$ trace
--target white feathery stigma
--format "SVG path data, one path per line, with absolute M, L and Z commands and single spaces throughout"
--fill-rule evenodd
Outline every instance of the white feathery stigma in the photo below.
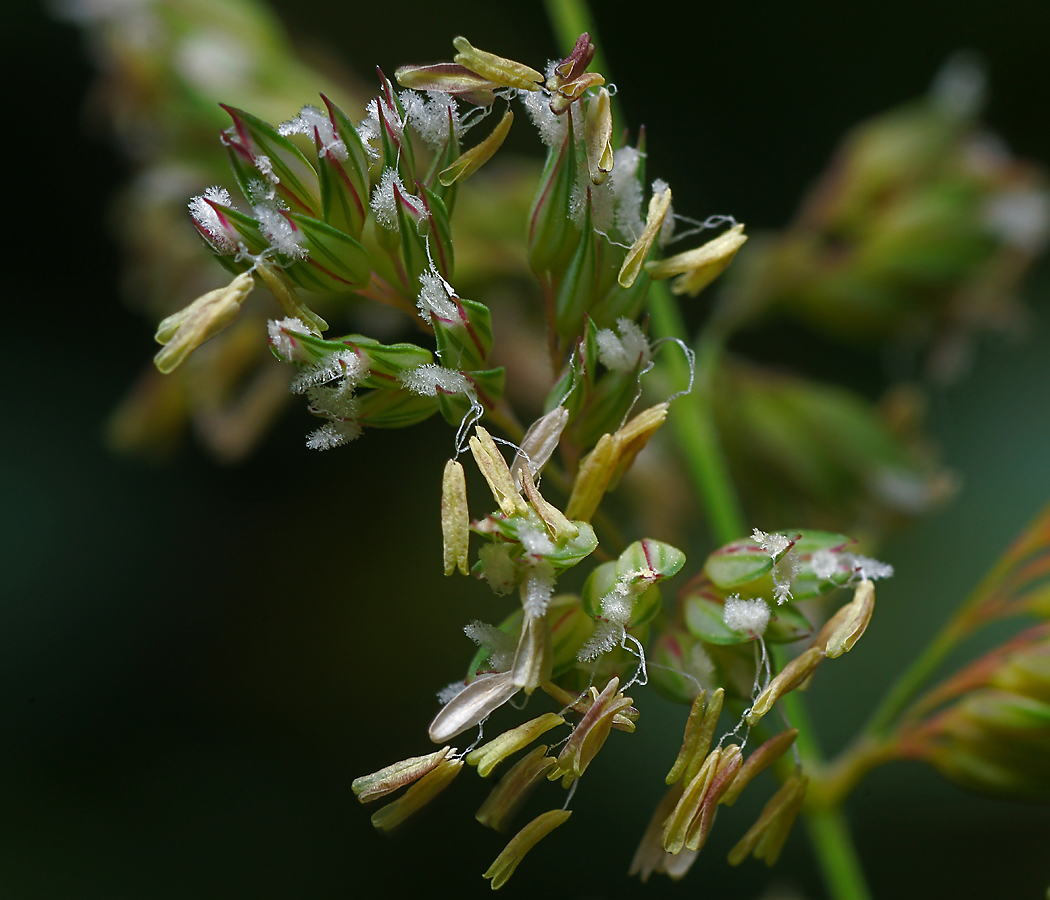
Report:
M 364 149 L 373 160 L 377 160 L 380 156 L 380 151 L 375 145 L 380 140 L 380 128 L 377 111 L 377 102 L 374 98 L 366 108 L 366 117 L 358 124 L 356 129 Z
M 608 621 L 600 620 L 596 622 L 591 636 L 577 654 L 577 659 L 582 662 L 592 661 L 616 648 L 624 638 L 624 629 L 618 624 Z
M 597 335 L 600 360 L 605 367 L 613 371 L 629 372 L 640 366 L 644 366 L 650 361 L 650 348 L 648 340 L 638 325 L 625 316 L 617 320 L 618 338 L 611 329 L 601 329 Z
M 669 205 L 661 226 L 657 241 L 658 245 L 662 247 L 666 246 L 672 239 L 674 235 L 674 212 L 673 205 Z M 668 183 L 662 179 L 655 179 L 652 184 L 652 191 L 654 195 L 661 195 L 669 189 Z
M 388 103 L 385 99 L 373 98 L 366 107 L 366 118 L 358 125 L 357 130 L 366 150 L 373 158 L 378 159 L 380 155 L 380 150 L 373 146 L 373 142 L 379 142 L 381 137 L 381 125 L 379 119 L 379 103 L 382 102 L 382 109 L 385 121 L 389 127 L 393 137 L 398 143 L 402 143 L 404 139 L 403 130 L 403 123 L 398 114 L 397 110 Z
M 321 384 L 308 387 L 305 392 L 309 400 L 309 409 L 312 413 L 325 416 L 341 422 L 351 422 L 356 420 L 359 414 L 359 402 L 353 391 L 354 386 L 352 382 L 340 381 L 333 384 Z
M 277 198 L 276 187 L 274 183 L 262 178 L 253 178 L 248 181 L 245 192 L 247 197 L 252 204 L 265 204 L 278 205 L 282 202 Z
M 859 554 L 848 553 L 844 554 L 856 577 L 862 580 L 875 580 L 892 577 L 894 573 L 893 565 Z
M 398 231 L 397 204 L 395 194 L 395 187 L 403 194 L 408 194 L 396 170 L 392 167 L 387 167 L 383 171 L 380 181 L 376 186 L 372 195 L 370 205 L 377 223 L 382 227 L 390 231 Z
M 320 141 L 320 150 L 341 161 L 347 161 L 349 154 L 345 144 L 337 134 L 328 114 L 311 105 L 304 105 L 296 117 L 281 124 L 278 129 L 281 135 L 287 137 L 296 134 L 302 134 L 313 140 L 317 137 Z
M 598 620 L 591 636 L 578 653 L 577 658 L 581 661 L 591 661 L 617 647 L 624 641 L 627 627 L 630 623 L 635 601 L 650 585 L 644 581 L 632 584 L 640 573 L 634 572 L 619 576 L 612 589 L 601 599 L 602 618 Z
M 446 326 L 458 326 L 464 324 L 455 304 L 452 299 L 447 285 L 432 263 L 427 270 L 421 273 L 419 280 L 422 287 L 417 299 L 417 305 L 420 311 L 420 316 L 429 324 L 435 316 Z
M 850 552 L 837 552 L 822 548 L 811 555 L 810 567 L 815 577 L 821 580 L 829 579 L 841 572 L 847 571 L 851 573 L 850 581 L 867 579 L 874 580 L 892 577 L 894 573 L 893 566 L 867 556 Z
M 749 600 L 740 598 L 738 594 L 733 594 L 726 598 L 723 617 L 726 625 L 732 630 L 749 634 L 758 637 L 763 635 L 767 627 L 770 617 L 770 608 L 764 600 L 759 598 Z
M 344 386 L 355 385 L 368 371 L 368 365 L 352 348 L 327 355 L 316 362 L 302 368 L 292 383 L 290 388 L 293 393 L 304 393 L 309 387 L 326 383 L 341 378 Z
M 609 178 L 615 200 L 614 204 L 616 225 L 621 234 L 633 241 L 639 237 L 644 229 L 644 218 L 642 214 L 643 190 L 638 178 L 638 171 L 642 155 L 637 148 L 624 146 L 614 152 L 614 166 Z
M 279 184 L 279 179 L 273 169 L 273 165 L 271 159 L 266 155 L 259 155 L 254 157 L 254 163 L 256 167 L 265 180 L 272 186 Z
M 518 95 L 538 132 L 541 140 L 548 147 L 558 147 L 564 142 L 566 133 L 566 121 L 564 116 L 558 116 L 551 111 L 547 94 L 543 91 L 529 91 L 519 90 Z
M 235 236 L 230 234 L 224 226 L 218 214 L 208 201 L 224 206 L 231 207 L 233 203 L 230 193 L 222 186 L 211 186 L 201 195 L 194 196 L 189 202 L 188 207 L 192 218 L 213 248 L 223 255 L 233 254 L 238 249 Z
M 530 566 L 526 572 L 520 591 L 522 604 L 526 616 L 537 618 L 545 615 L 554 589 L 556 579 L 553 567 L 545 559 Z
M 615 195 L 611 182 L 607 181 L 600 185 L 594 185 L 590 180 L 585 169 L 577 172 L 570 196 L 569 210 L 571 218 L 578 227 L 582 228 L 585 223 L 589 191 L 592 227 L 598 232 L 607 233 L 615 222 Z
M 782 534 L 770 533 L 764 532 L 754 527 L 752 534 L 752 539 L 774 560 L 786 551 L 791 544 L 791 539 Z
M 462 135 L 462 122 L 458 112 L 456 101 L 451 95 L 438 91 L 429 91 L 422 93 L 412 90 L 405 90 L 398 96 L 405 111 L 406 121 L 420 136 L 426 144 L 436 151 L 441 151 L 449 140 L 450 113 L 453 132 L 457 139 Z
M 297 361 L 297 346 L 294 335 L 299 334 L 310 334 L 309 328 L 300 319 L 293 317 L 288 317 L 280 320 L 269 320 L 267 326 L 270 343 L 280 358 L 289 362 Z
M 791 588 L 800 571 L 800 562 L 794 549 L 792 539 L 783 534 L 767 533 L 755 528 L 752 533 L 752 538 L 769 556 L 774 563 L 772 573 L 774 589 L 774 598 L 779 605 L 792 599 Z
M 459 371 L 445 368 L 436 364 L 427 364 L 402 372 L 399 377 L 403 385 L 414 392 L 426 396 L 436 396 L 439 391 L 448 394 L 466 394 L 474 397 L 473 384 Z
M 457 681 L 449 684 L 439 690 L 436 694 L 439 704 L 443 706 L 449 703 L 465 689 L 467 685 L 467 681 Z
M 464 627 L 464 633 L 474 642 L 489 652 L 489 667 L 495 671 L 505 671 L 509 669 L 514 657 L 517 642 L 514 636 L 502 631 L 494 625 L 475 620 Z
M 548 534 L 544 525 L 535 512 L 530 511 L 529 521 L 521 522 L 518 528 L 518 537 L 528 554 L 532 556 L 543 557 L 554 553 L 555 547 Z
M 840 571 L 840 555 L 829 549 L 821 549 L 814 552 L 811 557 L 810 564 L 813 574 L 817 579 L 826 580 L 831 578 Z
M 358 422 L 348 421 L 329 421 L 308 436 L 306 444 L 309 449 L 326 450 L 341 446 L 354 440 L 361 434 L 361 427 Z
M 301 233 L 291 220 L 275 207 L 265 204 L 261 204 L 253 207 L 253 214 L 272 247 L 281 253 L 294 259 L 301 259 L 307 257 L 307 248 L 303 246 Z

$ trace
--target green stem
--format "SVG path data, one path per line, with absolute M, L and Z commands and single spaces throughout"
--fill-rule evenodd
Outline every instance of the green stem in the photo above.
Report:
M 679 446 L 686 459 L 694 486 L 706 509 L 717 541 L 725 543 L 746 533 L 743 517 L 720 443 L 711 405 L 711 383 L 722 348 L 721 335 L 708 331 L 701 338 L 698 350 L 695 382 L 692 393 L 682 400 L 690 401 L 672 417 Z M 833 804 L 809 803 L 803 812 L 811 845 L 831 897 L 837 900 L 870 900 L 871 896 L 841 805 L 841 797 Z M 816 773 L 823 769 L 824 759 L 816 732 L 800 694 L 792 692 L 781 700 L 792 724 L 799 732 L 796 744 L 805 766 Z M 654 329 L 661 336 L 681 337 L 685 331 L 680 312 L 664 284 L 654 282 L 650 289 L 649 306 Z M 688 382 L 688 366 L 680 356 L 666 364 L 675 389 L 683 389 Z M 786 661 L 778 658 L 778 667 Z
M 1008 557 L 999 562 L 982 580 L 923 651 L 898 678 L 870 718 L 863 733 L 877 738 L 884 735 L 914 695 L 933 674 L 959 642 L 981 624 L 994 618 L 994 613 L 989 616 L 988 600 L 994 593 L 995 585 L 1000 582 L 1011 564 Z
M 830 895 L 838 900 L 870 900 L 871 896 L 842 808 L 838 806 L 833 808 L 807 810 L 804 815 L 810 840 L 819 863 Z
M 849 747 L 824 768 L 814 772 L 806 799 L 814 808 L 831 808 L 840 805 L 870 770 L 900 757 L 900 750 L 895 738 L 880 739 L 866 734 L 860 734 Z
M 697 358 L 696 377 L 692 393 L 680 399 L 672 423 L 694 487 L 706 511 L 715 541 L 725 543 L 742 537 L 747 531 L 744 518 L 720 444 L 711 404 L 711 382 L 722 348 L 722 339 L 712 335 L 702 339 Z M 588 32 L 597 47 L 591 67 L 608 75 L 610 71 L 589 10 L 585 0 L 544 0 L 547 14 L 562 51 L 568 53 L 581 33 Z M 653 282 L 649 289 L 649 306 L 654 336 L 686 339 L 686 329 L 676 302 L 663 282 Z M 672 392 L 685 391 L 690 381 L 689 365 L 682 354 L 669 353 L 662 366 L 669 376 Z
M 675 434 L 697 494 L 706 509 L 714 538 L 723 544 L 746 534 L 744 518 L 719 440 L 711 399 L 711 383 L 723 345 L 722 336 L 710 333 L 701 338 L 692 393 L 679 399 L 681 406 L 672 417 Z M 870 894 L 840 806 L 806 809 L 805 814 L 813 849 L 833 900 L 870 900 Z M 593 66 L 607 76 L 611 71 L 602 57 L 594 24 L 585 0 L 544 0 L 553 29 L 564 52 L 570 51 L 580 33 L 587 31 L 598 48 Z M 655 335 L 688 340 L 680 311 L 665 284 L 653 282 L 649 290 L 649 310 Z M 799 731 L 798 742 L 800 753 L 819 767 L 822 757 L 817 739 L 799 695 L 790 693 L 786 699 L 793 708 L 792 720 Z M 683 390 L 689 383 L 688 364 L 680 354 L 669 354 L 664 364 L 674 391 Z
M 691 393 L 678 399 L 671 422 L 693 486 L 706 512 L 712 533 L 717 543 L 722 544 L 741 538 L 747 533 L 745 518 L 735 491 L 714 418 L 712 399 L 713 380 L 722 351 L 721 336 L 705 332 L 701 337 L 696 358 L 695 375 Z M 649 290 L 649 310 L 655 336 L 682 338 L 685 330 L 680 311 L 665 284 L 653 281 Z M 663 364 L 674 392 L 686 390 L 691 376 L 684 354 L 668 351 Z
M 815 803 L 808 800 L 803 813 L 812 847 L 830 895 L 837 900 L 872 900 L 855 846 L 840 802 L 832 804 Z M 796 744 L 804 769 L 817 773 L 823 768 L 824 759 L 815 728 L 811 720 L 802 695 L 796 690 L 781 698 L 780 702 L 793 727 L 798 729 Z
M 996 567 L 958 609 L 920 654 L 896 680 L 884 696 L 857 737 L 815 780 L 811 794 L 815 794 L 823 805 L 839 804 L 863 777 L 872 769 L 900 756 L 900 735 L 899 724 L 902 714 L 909 715 L 908 708 L 914 696 L 932 676 L 959 642 L 982 621 L 982 603 L 990 592 L 989 586 L 1000 576 L 1000 567 Z
M 994 617 L 994 610 L 990 615 L 988 599 L 995 596 L 995 587 L 1001 580 L 1010 563 L 1001 560 L 956 611 L 920 654 L 896 680 L 879 703 L 862 731 L 825 771 L 819 779 L 818 792 L 828 804 L 841 801 L 872 768 L 900 756 L 900 718 L 915 714 L 916 705 L 909 706 L 914 696 L 933 675 L 960 641 L 984 622 Z

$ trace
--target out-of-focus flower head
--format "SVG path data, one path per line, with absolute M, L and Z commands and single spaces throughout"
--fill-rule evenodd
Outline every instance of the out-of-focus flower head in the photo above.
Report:
M 1035 165 L 1015 158 L 1002 140 L 978 121 L 985 95 L 985 75 L 978 62 L 965 54 L 949 59 L 926 96 L 858 125 L 844 140 L 828 168 L 804 200 L 793 222 L 780 233 L 761 236 L 742 267 L 721 311 L 733 328 L 769 314 L 797 318 L 834 339 L 865 343 L 893 341 L 924 353 L 928 373 L 941 382 L 954 380 L 966 370 L 973 338 L 983 331 L 1014 331 L 1026 316 L 1017 294 L 1021 276 L 1044 248 L 1050 233 L 1050 199 L 1045 174 Z

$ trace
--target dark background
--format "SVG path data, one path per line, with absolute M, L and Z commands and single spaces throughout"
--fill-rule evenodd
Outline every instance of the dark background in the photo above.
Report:
M 16 898 L 483 896 L 489 888 L 479 877 L 503 843 L 470 821 L 484 789 L 468 775 L 393 840 L 375 834 L 348 790 L 352 777 L 428 748 L 424 728 L 435 709 L 433 690 L 459 675 L 469 650 L 458 626 L 486 612 L 484 592 L 435 578 L 440 550 L 437 529 L 402 524 L 434 512 L 446 435 L 438 422 L 407 433 L 373 433 L 346 450 L 311 455 L 302 446 L 307 417 L 296 409 L 246 464 L 224 469 L 191 447 L 165 468 L 151 468 L 109 455 L 100 439 L 103 420 L 152 353 L 152 326 L 121 308 L 117 287 L 119 259 L 105 227 L 107 199 L 127 174 L 98 123 L 86 130 L 81 110 L 91 73 L 75 30 L 25 3 L 7 9 L 6 219 L 16 236 L 6 239 L 3 423 L 0 442 L 0 896 Z M 650 170 L 674 185 L 676 208 L 699 215 L 729 211 L 753 227 L 782 226 L 840 135 L 858 120 L 923 92 L 942 60 L 964 46 L 983 54 L 991 72 L 990 122 L 1018 153 L 1050 164 L 1049 4 L 1023 2 L 832 4 L 604 4 L 597 13 L 628 116 L 649 126 Z M 892 540 L 882 554 L 898 567 L 866 638 L 810 696 L 831 750 L 855 730 L 887 684 L 1031 516 L 1050 498 L 1050 315 L 1045 264 L 1030 286 L 1034 325 L 1021 344 L 987 341 L 968 380 L 934 397 L 930 427 L 964 487 L 954 504 Z M 577 795 L 573 820 L 535 851 L 504 892 L 572 897 L 758 896 L 769 882 L 823 896 L 800 828 L 773 873 L 753 861 L 729 871 L 723 855 L 757 812 L 755 798 L 728 811 L 686 882 L 639 885 L 624 875 L 680 733 L 681 711 L 645 694 L 643 726 L 634 737 L 615 735 Z M 847 807 L 876 897 L 1042 897 L 1050 878 L 1050 818 L 1044 808 L 973 798 L 915 764 L 882 768 L 864 782 Z M 530 62 L 556 54 L 539 5 L 375 3 L 284 2 L 280 12 L 302 42 L 325 42 L 359 71 L 448 56 L 454 34 Z

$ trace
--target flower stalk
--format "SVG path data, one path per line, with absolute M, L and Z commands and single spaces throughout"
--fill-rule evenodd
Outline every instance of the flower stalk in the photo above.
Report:
M 711 383 L 722 349 L 722 341 L 719 335 L 706 332 L 700 339 L 695 380 L 688 404 L 673 417 L 674 434 L 690 475 L 693 486 L 707 514 L 711 531 L 719 543 L 726 543 L 747 533 L 745 520 L 719 440 L 711 403 Z M 870 893 L 841 808 L 808 812 L 805 816 L 814 851 L 829 889 L 837 900 L 868 900 Z M 567 50 L 581 31 L 596 34 L 585 0 L 545 0 L 548 13 L 563 48 Z M 648 305 L 655 333 L 659 336 L 688 340 L 681 312 L 663 282 L 654 282 L 650 287 Z M 799 750 L 813 763 L 822 759 L 816 736 L 799 695 L 793 692 L 784 699 L 792 723 L 798 730 Z M 675 356 L 665 363 L 673 390 L 685 390 L 691 378 L 684 358 Z M 605 64 L 602 71 L 611 71 Z

